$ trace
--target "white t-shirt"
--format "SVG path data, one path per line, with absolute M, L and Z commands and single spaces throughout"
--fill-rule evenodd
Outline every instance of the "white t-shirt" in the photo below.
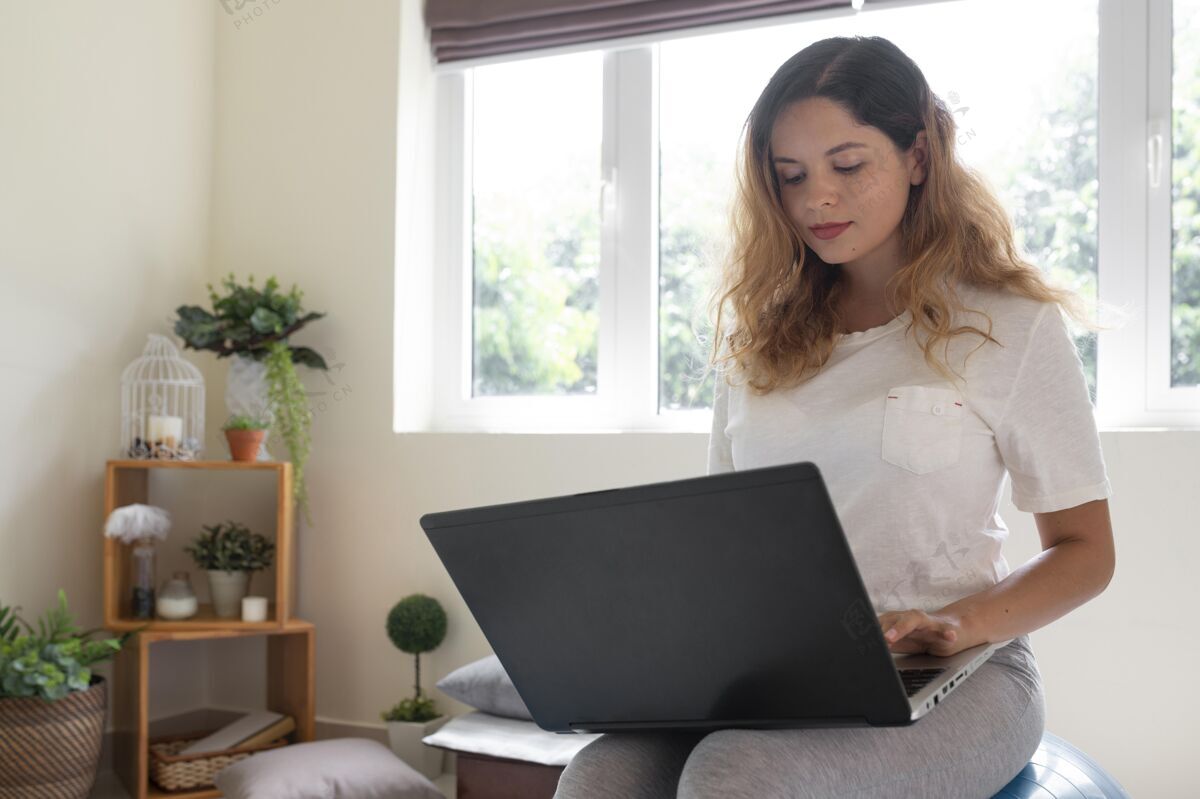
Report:
M 1025 512 L 1049 512 L 1112 496 L 1082 364 L 1058 306 L 991 289 L 964 287 L 958 290 L 967 307 L 983 309 L 993 320 L 991 334 L 1003 347 L 986 341 L 964 363 L 967 353 L 985 340 L 973 333 L 959 336 L 948 347 L 952 367 L 968 381 L 963 391 L 929 367 L 906 324 L 912 316 L 908 310 L 885 325 L 841 336 L 829 361 L 803 385 L 757 396 L 738 375 L 732 388 L 718 371 L 708 457 L 709 474 L 811 460 L 821 471 L 876 613 L 914 608 L 930 612 L 1003 580 L 1011 571 L 1000 550 L 1009 530 L 998 513 L 1006 475 L 1011 478 L 1013 505 Z M 969 311 L 959 321 L 987 331 L 987 319 Z M 941 342 L 932 352 L 945 359 Z

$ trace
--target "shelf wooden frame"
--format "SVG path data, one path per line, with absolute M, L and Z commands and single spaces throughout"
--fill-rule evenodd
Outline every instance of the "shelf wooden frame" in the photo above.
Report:
M 149 630 L 179 632 L 211 629 L 266 630 L 284 627 L 289 621 L 293 587 L 292 574 L 294 529 L 293 474 L 292 464 L 287 461 L 257 461 L 253 462 L 148 460 L 107 460 L 106 469 L 104 519 L 116 508 L 133 503 L 148 504 L 150 470 L 195 470 L 272 471 L 276 473 L 275 594 L 268 607 L 268 619 L 263 622 L 244 622 L 239 619 L 217 618 L 206 605 L 192 618 L 178 621 L 133 619 L 129 611 L 131 592 L 131 546 L 106 537 L 104 543 L 104 627 L 119 632 Z
M 181 631 L 155 630 L 134 633 L 115 658 L 112 681 L 113 749 L 115 771 L 132 799 L 155 799 L 159 797 L 190 799 L 221 796 L 220 792 L 211 788 L 188 791 L 164 792 L 149 781 L 149 721 L 150 647 L 161 641 L 197 641 L 267 635 L 267 709 L 292 716 L 297 724 L 291 742 L 307 742 L 315 739 L 315 628 L 311 623 L 293 618 L 280 627 L 269 630 L 203 630 Z

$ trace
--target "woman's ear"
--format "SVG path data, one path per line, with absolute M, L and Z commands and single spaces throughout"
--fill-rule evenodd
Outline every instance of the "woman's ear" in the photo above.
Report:
M 928 147 L 927 134 L 925 130 L 921 130 L 917 134 L 908 154 L 910 185 L 919 185 L 923 183 L 927 176 L 929 154 Z

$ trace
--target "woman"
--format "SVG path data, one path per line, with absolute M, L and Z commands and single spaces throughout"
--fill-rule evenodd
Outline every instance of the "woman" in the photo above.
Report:
M 892 651 L 949 655 L 983 642 L 1007 642 L 931 714 L 907 727 L 625 733 L 604 735 L 579 752 L 562 774 L 556 797 L 577 797 L 788 797 L 992 797 L 1021 770 L 1041 742 L 1045 716 L 1042 682 L 1027 634 L 1087 601 L 1106 587 L 1115 561 L 1106 499 L 1111 493 L 1081 364 L 1059 307 L 1090 328 L 1078 297 L 1045 283 L 1039 270 L 1017 256 L 1007 215 L 981 179 L 954 159 L 954 119 L 913 62 L 885 38 L 836 38 L 819 41 L 791 57 L 773 76 L 747 118 L 732 218 L 733 248 L 717 293 L 713 363 L 719 365 L 708 463 L 709 473 L 811 460 L 821 469 Z M 1007 529 L 997 513 L 1007 473 L 1017 509 L 1035 513 L 1045 552 L 1012 574 L 1000 551 Z M 730 330 L 722 332 L 722 310 L 729 308 Z

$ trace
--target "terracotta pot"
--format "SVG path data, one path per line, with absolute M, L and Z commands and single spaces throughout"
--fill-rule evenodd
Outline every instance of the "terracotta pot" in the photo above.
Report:
M 104 725 L 106 701 L 106 684 L 102 677 L 93 676 L 90 689 L 70 693 L 57 701 L 47 701 L 37 697 L 16 697 L 0 698 L 0 795 L 12 799 L 34 799 L 51 796 L 67 799 L 86 799 L 90 793 L 97 774 Z
M 257 454 L 265 436 L 265 430 L 224 430 L 232 458 L 235 461 L 247 462 L 256 460 Z

